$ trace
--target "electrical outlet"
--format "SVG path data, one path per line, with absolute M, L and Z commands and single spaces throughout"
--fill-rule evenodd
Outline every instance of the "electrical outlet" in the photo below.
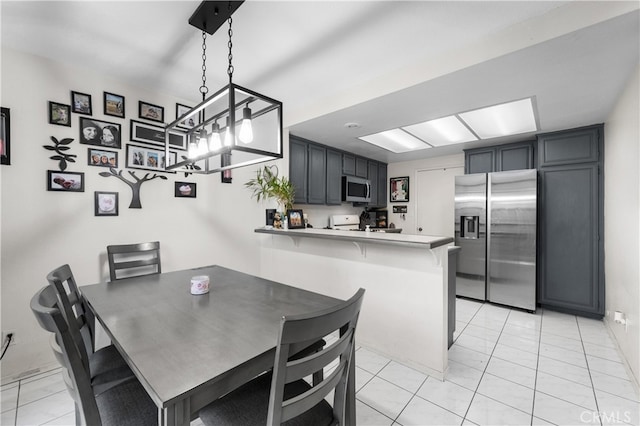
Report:
M 3 331 L 2 334 L 2 339 L 0 343 L 0 345 L 4 346 L 5 343 L 8 335 L 11 334 L 12 334 L 12 338 L 10 344 L 10 346 L 14 345 L 16 342 L 16 333 L 13 331 Z

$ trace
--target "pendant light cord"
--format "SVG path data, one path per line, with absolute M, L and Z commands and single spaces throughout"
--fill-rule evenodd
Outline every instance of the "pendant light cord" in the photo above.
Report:
M 231 12 L 228 19 L 229 26 L 228 33 L 229 38 L 228 45 L 228 68 L 227 72 L 229 76 L 229 82 L 231 85 L 234 68 L 232 64 L 233 55 L 232 52 L 232 37 L 233 33 L 232 28 L 232 21 Z M 229 11 L 231 8 L 231 4 L 229 1 Z

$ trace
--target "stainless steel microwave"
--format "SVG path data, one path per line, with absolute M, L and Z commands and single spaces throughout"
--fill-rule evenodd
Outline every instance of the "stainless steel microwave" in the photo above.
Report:
M 342 202 L 367 203 L 371 201 L 371 185 L 369 180 L 352 176 L 342 176 Z

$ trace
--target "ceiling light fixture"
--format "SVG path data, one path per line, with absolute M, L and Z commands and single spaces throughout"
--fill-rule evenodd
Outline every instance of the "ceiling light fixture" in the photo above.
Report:
M 534 113 L 532 98 L 524 99 L 492 106 L 458 114 L 459 117 L 482 139 L 486 139 L 537 131 L 537 126 Z
M 370 135 L 358 137 L 360 139 L 395 153 L 400 153 L 430 148 L 430 145 L 401 129 L 392 129 L 390 130 Z
M 434 146 L 440 146 L 479 140 L 459 119 L 454 116 L 450 116 L 421 123 L 410 126 L 403 127 L 403 129 L 410 133 Z
M 179 117 L 165 128 L 165 157 L 170 159 L 170 150 L 169 133 L 187 133 L 188 147 L 188 159 L 168 165 L 165 170 L 209 174 L 277 159 L 283 157 L 283 140 L 282 103 L 276 100 L 235 84 L 232 79 L 234 70 L 232 62 L 232 14 L 245 1 L 203 1 L 189 19 L 189 23 L 202 31 L 202 48 L 203 70 L 201 91 L 202 102 Z M 206 34 L 213 34 L 225 21 L 228 22 L 228 68 L 229 84 L 207 98 L 208 89 L 206 85 Z M 182 127 L 190 118 L 197 124 L 186 131 Z M 225 129 L 220 129 L 218 120 L 225 120 L 226 124 Z M 190 167 L 198 162 L 199 169 Z M 220 137 L 224 131 L 224 140 Z

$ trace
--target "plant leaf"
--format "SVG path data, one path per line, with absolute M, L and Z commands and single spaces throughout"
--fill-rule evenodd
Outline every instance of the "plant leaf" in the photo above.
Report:
M 107 172 L 100 172 L 99 175 L 105 177 L 109 177 L 114 176 L 111 173 Z
M 53 136 L 51 136 L 50 139 L 57 145 L 59 144 L 58 139 Z
M 57 149 L 59 151 L 67 151 L 72 148 L 68 146 L 58 146 Z
M 67 145 L 71 143 L 75 139 L 71 138 L 65 138 L 60 141 L 59 144 L 63 145 Z
M 43 145 L 43 149 L 44 148 L 51 151 L 55 151 L 56 149 L 56 147 L 52 146 Z
M 74 160 L 71 156 L 67 156 L 66 159 L 68 162 L 72 162 L 75 163 L 75 158 Z
M 53 155 L 55 156 L 51 156 L 50 159 L 55 160 L 61 160 L 65 158 L 61 155 Z
M 60 170 L 62 171 L 66 170 L 67 166 L 67 162 L 63 159 L 61 159 L 59 163 Z

